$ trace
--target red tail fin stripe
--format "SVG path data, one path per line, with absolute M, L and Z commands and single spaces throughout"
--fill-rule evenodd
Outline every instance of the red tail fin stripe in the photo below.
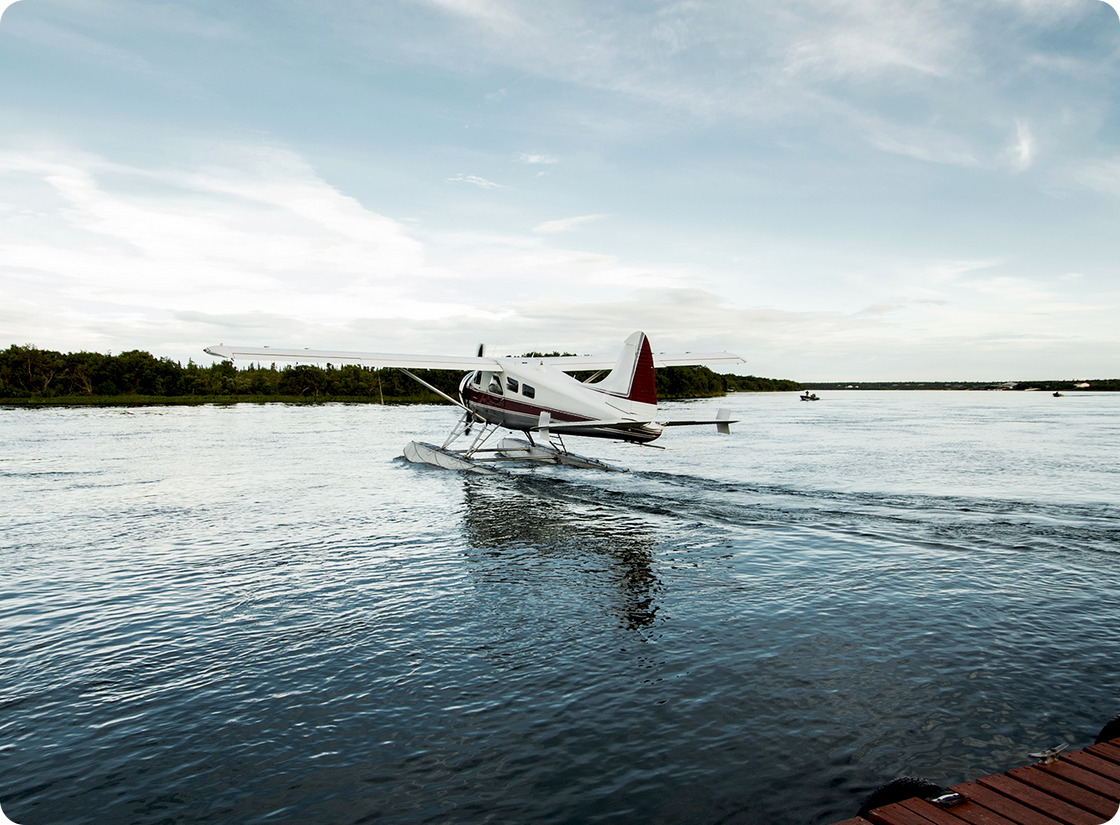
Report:
M 643 333 L 639 353 L 636 361 L 628 400 L 648 404 L 657 404 L 654 360 L 648 339 Z

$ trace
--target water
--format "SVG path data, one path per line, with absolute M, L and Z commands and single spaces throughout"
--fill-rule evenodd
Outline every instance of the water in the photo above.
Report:
M 478 478 L 410 465 L 398 457 L 406 440 L 435 440 L 455 418 L 450 408 L 280 405 L 120 410 L 0 410 L 0 806 L 19 825 L 78 823 L 829 823 L 851 816 L 872 787 L 903 772 L 949 784 L 1022 764 L 1028 751 L 1065 741 L 1084 747 L 1120 707 L 1120 396 L 1103 394 L 846 392 L 803 404 L 793 395 L 738 395 L 712 402 L 669 405 L 682 418 L 729 406 L 742 421 L 728 438 L 704 429 L 670 431 L 663 450 L 572 438 L 576 450 L 635 469 L 628 476 L 546 467 L 508 478 Z

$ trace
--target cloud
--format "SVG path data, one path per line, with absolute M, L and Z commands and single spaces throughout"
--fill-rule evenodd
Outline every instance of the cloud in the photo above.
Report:
M 324 181 L 301 157 L 286 149 L 259 145 L 211 147 L 195 163 L 143 168 L 72 150 L 0 151 L 0 321 L 10 339 L 55 349 L 144 349 L 178 358 L 197 357 L 199 346 L 236 337 L 239 329 L 251 330 L 257 342 L 370 348 L 373 344 L 356 340 L 352 325 L 362 323 L 364 334 L 384 320 L 394 329 L 414 327 L 415 348 L 430 349 L 422 330 L 499 326 L 518 313 L 517 305 L 546 293 L 554 300 L 576 302 L 593 287 L 596 299 L 615 297 L 641 284 L 669 287 L 686 280 L 685 273 L 631 265 L 612 255 L 558 248 L 533 235 L 408 230 L 399 222 L 369 209 Z M 216 336 L 222 317 L 239 327 Z M 373 340 L 388 341 L 380 330 Z
M 946 77 L 953 73 L 963 33 L 960 26 L 936 7 L 925 3 L 888 0 L 862 0 L 825 9 L 817 7 L 818 17 L 813 23 L 801 16 L 802 34 L 786 46 L 784 72 L 792 74 L 803 74 L 815 78 L 850 78 L 866 80 L 890 74 L 897 80 L 899 71 L 938 78 Z M 798 3 L 803 15 L 815 4 Z
M 94 70 L 105 69 L 123 74 L 159 79 L 170 86 L 180 88 L 191 88 L 191 83 L 158 70 L 151 61 L 134 49 L 113 44 L 105 38 L 98 37 L 45 20 L 33 15 L 22 27 L 21 38 L 45 53 L 64 53 L 70 60 L 79 60 Z
M 31 304 L 105 318 L 133 313 L 148 316 L 171 310 L 271 311 L 327 321 L 348 318 L 355 311 L 426 318 L 463 310 L 463 305 L 443 306 L 438 295 L 416 287 L 425 278 L 447 277 L 426 264 L 422 247 L 399 223 L 369 210 L 324 182 L 300 158 L 285 150 L 266 147 L 235 147 L 213 162 L 189 168 L 139 169 L 81 153 L 0 152 L 1 209 L 18 214 L 0 228 L 0 286 Z
M 539 234 L 550 234 L 569 231 L 581 224 L 602 219 L 608 216 L 601 214 L 587 215 L 549 221 L 543 223 L 535 227 L 532 231 Z
M 499 0 L 426 0 L 431 4 L 451 13 L 481 22 L 493 27 L 504 29 L 519 22 L 518 16 L 504 3 Z
M 523 153 L 518 156 L 518 160 L 523 163 L 530 164 L 554 164 L 559 162 L 557 158 L 545 154 Z
M 1069 14 L 1084 10 L 1087 4 L 1082 0 L 998 0 L 1002 4 L 1016 7 L 1025 14 L 1045 20 L 1050 21 Z M 1116 8 L 1116 4 L 1111 0 L 1102 0 L 1105 4 Z
M 642 263 L 639 256 L 568 249 L 549 236 L 607 216 L 598 214 L 547 221 L 532 232 L 448 232 L 424 225 L 411 230 L 336 189 L 291 150 L 261 145 L 212 147 L 196 162 L 143 168 L 72 150 L 0 152 L 0 323 L 12 340 L 57 349 L 145 349 L 179 358 L 200 357 L 198 348 L 219 340 L 350 349 L 457 352 L 481 339 L 508 351 L 560 348 L 583 352 L 612 352 L 632 329 L 646 329 L 658 349 L 730 349 L 750 358 L 754 372 L 802 378 L 900 377 L 986 378 L 1011 373 L 986 370 L 988 364 L 1053 364 L 1054 374 L 1083 373 L 1092 365 L 1076 360 L 1073 339 L 1092 342 L 1093 363 L 1116 354 L 1115 294 L 1077 294 L 1091 278 L 1063 279 L 1068 263 L 1049 280 L 1023 275 L 999 257 L 949 257 L 878 275 L 833 259 L 836 249 L 820 249 L 820 259 L 802 260 L 813 275 L 759 258 L 756 263 L 785 284 L 777 290 L 744 278 L 742 265 L 726 278 L 709 265 Z M 841 300 L 818 294 L 834 288 L 852 298 L 852 308 L 840 311 Z M 815 301 L 790 300 L 790 290 L 816 293 Z M 752 302 L 779 301 L 784 309 L 753 306 Z M 960 352 L 986 353 L 962 365 Z M 938 367 L 933 353 L 954 367 Z
M 1083 187 L 1114 196 L 1120 197 L 1120 157 L 1109 160 L 1100 160 L 1084 162 L 1075 166 L 1070 175 L 1071 180 Z
M 1005 154 L 1015 172 L 1022 172 L 1029 168 L 1033 163 L 1035 151 L 1035 142 L 1028 123 L 1023 120 L 1016 120 L 1016 141 L 1006 149 Z
M 783 3 L 672 3 L 643 7 L 561 0 L 540 5 L 501 0 L 429 0 L 422 31 L 410 39 L 411 58 L 477 74 L 508 70 L 569 85 L 574 91 L 595 92 L 552 110 L 558 130 L 579 129 L 608 140 L 624 140 L 667 131 L 697 131 L 720 126 L 763 136 L 766 129 L 780 128 L 801 138 L 814 131 L 829 149 L 854 136 L 880 150 L 938 164 L 1022 170 L 1038 165 L 1038 136 L 1052 133 L 1049 125 L 1071 110 L 1090 122 L 1104 92 L 1115 87 L 1116 73 L 1107 37 L 1055 41 L 1055 23 L 1070 31 L 1095 8 L 1084 0 L 998 0 L 983 4 L 941 3 L 934 0 L 854 0 L 842 3 L 796 0 Z M 1008 149 L 1005 134 L 991 124 L 1022 120 L 1028 135 Z M 379 37 L 372 14 L 366 27 L 354 27 L 354 37 Z M 379 40 L 376 49 L 400 48 Z
M 902 155 L 932 163 L 947 164 L 968 167 L 979 167 L 983 163 L 964 146 L 958 138 L 931 130 L 900 129 L 897 133 L 892 134 L 885 130 L 878 130 L 869 136 L 869 142 L 875 148 L 885 152 Z
M 461 173 L 453 177 L 445 179 L 450 182 L 462 182 L 469 183 L 484 189 L 507 189 L 508 187 L 488 180 L 479 176 L 473 175 L 464 175 Z

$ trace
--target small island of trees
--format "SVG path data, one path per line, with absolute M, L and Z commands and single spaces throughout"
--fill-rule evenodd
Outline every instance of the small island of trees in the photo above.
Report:
M 13 345 L 0 352 L 0 401 L 5 404 L 32 405 L 79 405 L 182 404 L 280 401 L 294 403 L 341 401 L 345 402 L 398 404 L 446 402 L 396 370 L 347 365 L 335 366 L 251 364 L 238 368 L 228 361 L 202 366 L 189 361 L 186 365 L 136 349 L 113 355 L 89 352 L 65 353 L 28 346 Z M 662 399 L 715 397 L 730 392 L 800 391 L 803 385 L 791 380 L 718 374 L 705 367 L 673 367 L 656 370 L 657 394 Z M 463 373 L 449 370 L 417 370 L 417 375 L 454 397 Z

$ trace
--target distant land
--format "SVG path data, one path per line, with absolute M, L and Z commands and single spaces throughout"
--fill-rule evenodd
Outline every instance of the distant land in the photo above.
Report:
M 890 382 L 851 381 L 831 382 L 806 382 L 803 388 L 811 390 L 833 391 L 838 390 L 961 390 L 1056 391 L 1066 392 L 1089 391 L 1120 391 L 1120 379 L 1060 379 L 1050 380 L 991 382 L 934 382 L 930 381 Z
M 271 365 L 248 364 L 238 369 L 229 360 L 202 367 L 191 360 L 186 365 L 136 349 L 115 355 L 87 352 L 65 353 L 14 344 L 0 353 L 0 404 L 28 406 L 59 405 L 103 406 L 256 402 L 319 403 L 334 401 L 383 404 L 448 403 L 395 370 L 357 366 Z M 656 387 L 659 398 L 664 400 L 721 396 L 729 392 L 762 392 L 801 391 L 802 385 L 794 380 L 718 374 L 705 367 L 674 367 L 657 370 Z M 445 392 L 455 395 L 464 372 L 445 370 L 416 370 L 418 375 Z M 575 378 L 586 379 L 592 373 L 574 373 Z

